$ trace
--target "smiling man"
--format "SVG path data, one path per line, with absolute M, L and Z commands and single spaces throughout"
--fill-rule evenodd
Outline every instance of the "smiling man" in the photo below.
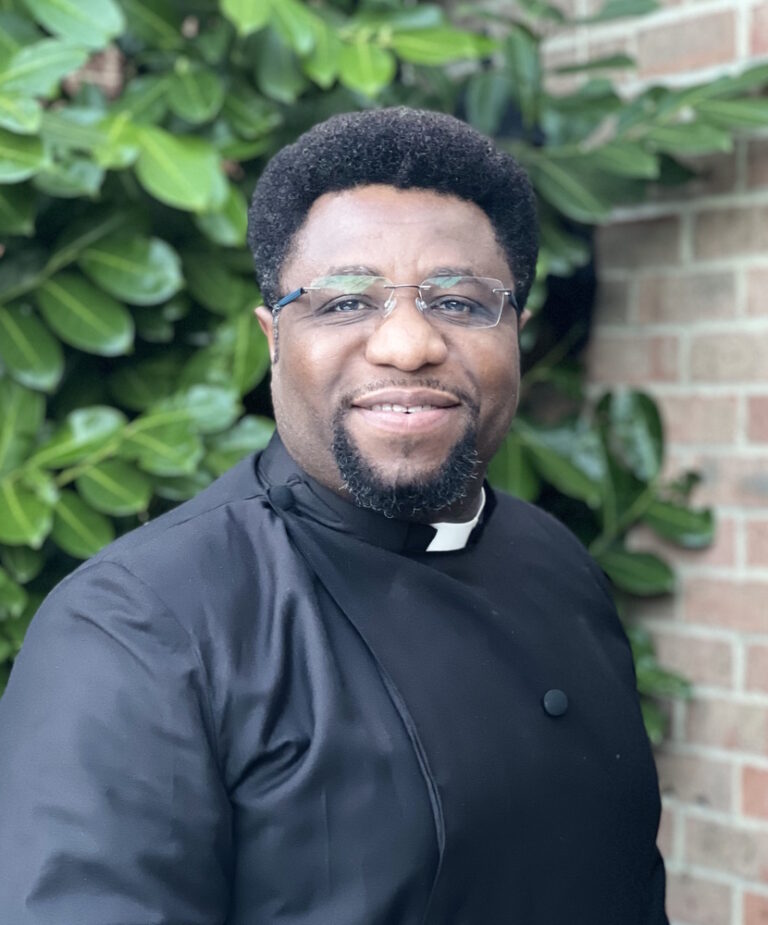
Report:
M 483 477 L 515 414 L 519 379 L 519 337 L 536 260 L 536 218 L 531 185 L 514 160 L 464 124 L 448 116 L 400 108 L 334 116 L 273 157 L 256 187 L 250 217 L 250 240 L 265 303 L 256 312 L 272 353 L 272 391 L 278 431 L 266 451 L 243 462 L 195 499 L 108 547 L 58 586 L 35 617 L 0 710 L 0 911 L 15 925 L 666 925 L 663 867 L 654 843 L 660 814 L 657 779 L 637 700 L 631 654 L 603 575 L 576 540 L 549 515 L 489 488 Z

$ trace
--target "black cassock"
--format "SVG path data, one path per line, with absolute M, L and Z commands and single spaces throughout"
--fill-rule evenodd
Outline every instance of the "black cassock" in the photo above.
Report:
M 0 923 L 16 925 L 665 925 L 663 864 L 655 846 L 660 804 L 656 775 L 638 704 L 630 649 L 611 602 L 605 578 L 573 536 L 546 513 L 491 490 L 483 520 L 464 551 L 426 553 L 433 528 L 398 522 L 355 508 L 306 478 L 276 438 L 262 456 L 244 461 L 195 499 L 113 544 L 62 582 L 36 615 L 0 706 Z

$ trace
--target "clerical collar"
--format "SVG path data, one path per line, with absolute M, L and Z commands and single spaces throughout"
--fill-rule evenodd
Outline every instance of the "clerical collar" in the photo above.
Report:
M 400 552 L 412 553 L 457 551 L 475 542 L 496 504 L 492 490 L 486 485 L 483 490 L 480 508 L 473 519 L 464 523 L 440 523 L 428 525 L 385 517 L 378 513 L 358 507 L 317 482 L 305 473 L 292 458 L 275 432 L 268 446 L 257 458 L 256 473 L 265 490 L 270 504 L 279 515 L 311 520 L 335 531 L 354 535 L 377 546 Z

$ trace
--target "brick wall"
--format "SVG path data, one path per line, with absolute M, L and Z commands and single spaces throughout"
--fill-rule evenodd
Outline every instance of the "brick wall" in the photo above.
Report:
M 698 165 L 703 175 L 686 190 L 620 213 L 597 236 L 600 296 L 588 363 L 593 386 L 628 383 L 648 389 L 661 404 L 666 426 L 670 473 L 694 466 L 705 476 L 694 500 L 715 506 L 718 517 L 717 543 L 703 554 L 677 552 L 640 531 L 632 539 L 637 548 L 661 549 L 676 563 L 681 589 L 675 598 L 641 605 L 639 614 L 654 636 L 661 659 L 695 682 L 693 701 L 673 705 L 671 740 L 656 753 L 665 808 L 660 837 L 669 872 L 668 912 L 675 925 L 768 925 L 768 138 L 738 141 L 733 154 L 703 158 Z M 639 72 L 621 79 L 639 86 L 651 79 L 677 85 L 703 80 L 768 55 L 768 2 L 668 0 L 659 13 L 636 20 L 553 35 L 546 48 L 550 60 L 563 63 L 623 50 L 636 57 Z M 583 14 L 598 4 L 595 0 L 567 0 L 571 9 Z

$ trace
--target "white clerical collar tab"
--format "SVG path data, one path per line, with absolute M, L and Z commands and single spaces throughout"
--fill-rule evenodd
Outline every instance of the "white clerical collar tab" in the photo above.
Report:
M 470 521 L 457 523 L 451 522 L 432 523 L 430 526 L 437 531 L 434 537 L 426 548 L 426 552 L 443 552 L 459 550 L 465 548 L 473 529 L 477 526 L 483 511 L 486 499 L 484 489 L 481 487 L 481 499 L 479 508 L 476 514 Z

